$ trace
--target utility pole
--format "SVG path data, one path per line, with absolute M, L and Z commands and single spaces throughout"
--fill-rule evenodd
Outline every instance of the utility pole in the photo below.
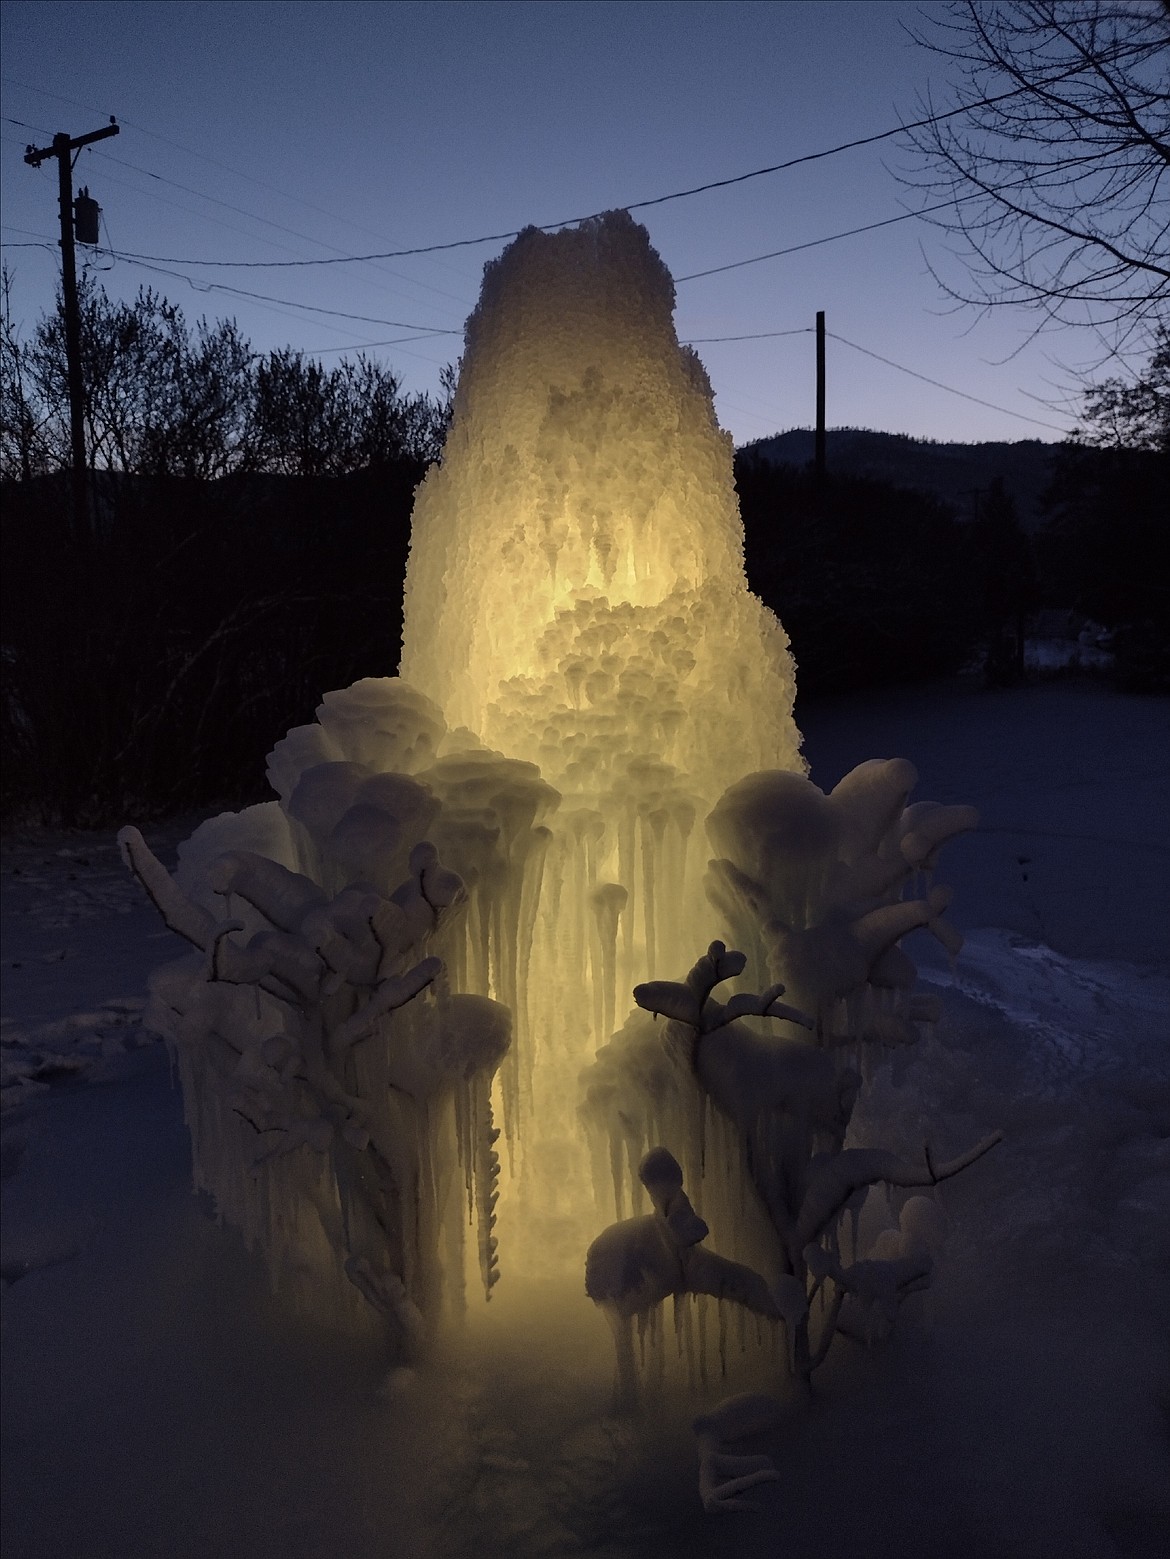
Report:
M 825 418 L 826 405 L 825 386 L 825 311 L 817 311 L 816 316 L 816 423 L 814 453 L 814 470 L 818 486 L 823 485 L 826 473 L 826 441 Z
M 112 115 L 110 125 L 74 139 L 64 132 L 54 135 L 51 146 L 39 149 L 29 145 L 23 160 L 36 169 L 49 157 L 56 157 L 58 164 L 62 270 L 62 291 L 70 409 L 72 500 L 75 537 L 80 545 L 87 533 L 87 492 L 84 417 L 84 391 L 80 347 L 80 325 L 74 243 L 74 204 L 72 188 L 74 153 L 86 145 L 121 133 Z

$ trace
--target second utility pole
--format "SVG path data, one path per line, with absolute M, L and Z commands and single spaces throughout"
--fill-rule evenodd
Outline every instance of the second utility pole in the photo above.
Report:
M 817 311 L 816 316 L 816 422 L 814 452 L 814 469 L 818 486 L 824 483 L 826 471 L 826 436 L 825 421 L 826 399 L 825 374 L 825 311 Z
M 28 145 L 24 160 L 35 169 L 50 156 L 58 160 L 62 271 L 62 296 L 70 410 L 72 497 L 75 538 L 79 545 L 88 532 L 85 434 L 84 425 L 84 390 L 80 344 L 80 322 L 74 246 L 74 219 L 72 186 L 73 152 L 90 143 L 118 134 L 119 127 L 111 116 L 110 126 L 73 139 L 66 133 L 56 134 L 50 147 L 38 149 Z

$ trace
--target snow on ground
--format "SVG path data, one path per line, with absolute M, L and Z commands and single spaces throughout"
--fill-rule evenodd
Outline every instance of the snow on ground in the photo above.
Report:
M 789 1400 L 782 1429 L 752 1445 L 775 1456 L 782 1481 L 759 1489 L 760 1515 L 702 1516 L 686 1404 L 672 1399 L 641 1430 L 606 1417 L 610 1343 L 578 1284 L 512 1293 L 505 1278 L 491 1307 L 427 1374 L 384 1396 L 376 1362 L 321 1335 L 270 1297 L 255 1262 L 189 1193 L 189 1150 L 165 1055 L 138 1022 L 147 971 L 178 949 L 122 872 L 111 835 L 37 838 L 3 846 L 3 1528 L 5 1559 L 292 1559 L 584 1553 L 618 1559 L 731 1554 L 863 1559 L 1100 1559 L 1170 1553 L 1170 874 L 1168 705 L 1069 683 L 991 693 L 956 687 L 852 698 L 800 711 L 815 780 L 827 787 L 862 757 L 908 755 L 921 769 L 920 797 L 978 803 L 985 826 L 943 857 L 968 941 L 954 976 L 926 944 L 913 950 L 946 1006 L 937 1034 L 873 1078 L 855 1132 L 914 1154 L 926 1138 L 943 1155 L 1002 1125 L 1006 1142 L 945 1189 L 952 1232 L 935 1288 L 886 1350 L 868 1353 L 839 1340 L 808 1405 Z M 191 828 L 188 820 L 146 832 L 167 853 Z

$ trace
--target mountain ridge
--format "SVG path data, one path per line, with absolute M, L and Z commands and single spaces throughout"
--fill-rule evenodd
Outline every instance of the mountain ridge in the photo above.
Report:
M 931 494 L 949 505 L 961 521 L 974 519 L 983 496 L 998 477 L 1014 502 L 1023 527 L 1032 533 L 1043 523 L 1042 498 L 1052 479 L 1055 445 L 1032 439 L 973 443 L 939 442 L 904 434 L 849 427 L 826 429 L 826 466 L 830 473 L 868 478 Z M 796 428 L 752 441 L 737 448 L 737 457 L 755 457 L 773 464 L 803 467 L 813 462 L 815 434 L 811 428 Z

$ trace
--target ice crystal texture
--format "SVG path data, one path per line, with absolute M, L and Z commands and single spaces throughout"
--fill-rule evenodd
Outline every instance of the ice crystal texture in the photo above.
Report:
M 447 448 L 417 494 L 406 583 L 402 676 L 480 742 L 534 765 L 558 793 L 530 959 L 516 971 L 517 1087 L 506 1105 L 509 1126 L 527 1103 L 520 1202 L 527 1208 L 509 1248 L 567 1256 L 588 1225 L 593 1200 L 576 1140 L 577 1073 L 623 1017 L 634 983 L 661 972 L 681 972 L 718 929 L 704 898 L 702 820 L 729 783 L 762 768 L 804 772 L 793 716 L 794 674 L 785 634 L 775 617 L 747 588 L 730 437 L 717 425 L 709 380 L 694 351 L 680 346 L 673 326 L 674 284 L 643 230 L 622 212 L 552 235 L 529 230 L 486 269 L 482 297 L 471 318 Z M 509 950 L 488 947 L 490 990 L 502 988 Z
M 291 731 L 269 757 L 275 801 L 208 821 L 184 847 L 174 883 L 130 830 L 127 856 L 166 917 L 200 952 L 156 979 L 151 1012 L 180 1055 L 199 1181 L 268 1253 L 278 1276 L 374 1307 L 406 1347 L 464 1284 L 462 1229 L 470 1222 L 486 1291 L 505 1270 L 572 1272 L 591 1241 L 587 1290 L 614 1322 L 623 1393 L 634 1395 L 631 1325 L 653 1326 L 668 1296 L 683 1327 L 691 1294 L 718 1306 L 734 1303 L 786 1332 L 790 1368 L 808 1377 L 807 1286 L 833 1284 L 865 1337 L 886 1323 L 905 1273 L 839 1263 L 836 1225 L 870 1184 L 934 1185 L 934 1167 L 852 1160 L 844 1146 L 863 1046 L 910 1042 L 931 1011 L 909 993 L 915 970 L 896 944 L 905 931 L 927 926 L 953 950 L 944 890 L 925 885 L 941 843 L 975 821 L 970 809 L 906 805 L 915 772 L 900 759 L 861 765 L 827 797 L 804 776 L 787 639 L 775 616 L 747 589 L 730 438 L 718 428 L 705 369 L 674 334 L 674 284 L 643 229 L 618 212 L 551 235 L 528 229 L 485 271 L 482 297 L 470 320 L 449 439 L 417 494 L 406 580 L 402 672 L 325 695 L 314 724 Z M 907 1243 L 907 1277 L 924 1281 L 924 1255 Z M 622 1220 L 626 1192 L 636 1213 L 647 1191 L 655 1213 Z M 710 994 L 726 978 L 740 982 L 724 1004 Z M 602 1229 L 610 1185 L 620 1222 Z M 709 1216 L 724 1253 L 703 1247 Z

